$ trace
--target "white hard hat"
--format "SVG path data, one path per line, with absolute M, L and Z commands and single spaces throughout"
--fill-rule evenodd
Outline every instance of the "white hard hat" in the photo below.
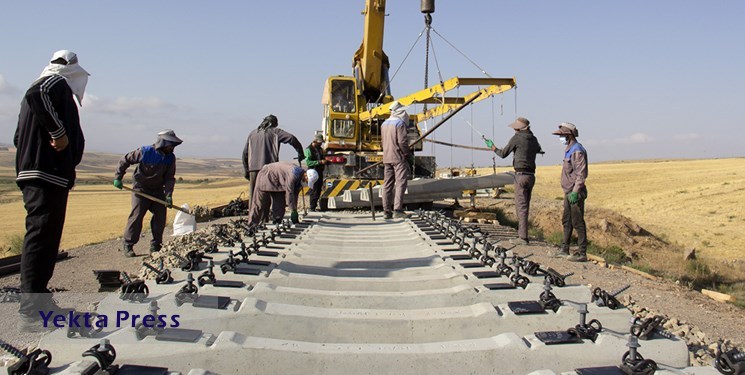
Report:
M 306 171 L 306 175 L 308 182 L 308 186 L 312 187 L 319 178 L 319 175 L 317 171 L 313 169 L 309 169 Z

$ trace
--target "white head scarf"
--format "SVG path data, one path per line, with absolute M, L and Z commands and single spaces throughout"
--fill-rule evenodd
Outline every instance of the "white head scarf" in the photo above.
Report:
M 409 120 L 409 116 L 406 110 L 407 110 L 408 106 L 403 105 L 397 101 L 393 101 L 390 105 L 389 109 L 392 118 L 397 118 L 403 120 L 408 126 Z
M 50 62 L 43 70 L 39 78 L 58 74 L 64 77 L 68 85 L 77 99 L 80 106 L 82 106 L 82 102 L 88 79 L 89 73 L 78 64 L 77 54 L 67 50 L 61 50 L 54 53 Z M 66 65 L 50 63 L 60 58 L 64 59 L 67 63 Z

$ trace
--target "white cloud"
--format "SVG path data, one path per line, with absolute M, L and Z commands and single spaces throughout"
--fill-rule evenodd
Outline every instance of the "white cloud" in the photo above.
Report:
M 625 139 L 621 139 L 619 143 L 629 143 L 633 144 L 642 143 L 648 143 L 654 141 L 654 139 L 650 136 L 644 133 L 634 133 L 629 137 Z
M 119 97 L 112 100 L 100 98 L 94 95 L 85 95 L 83 103 L 82 110 L 97 113 L 122 114 L 129 115 L 138 113 L 155 112 L 165 110 L 175 110 L 176 106 L 162 99 L 155 97 Z
M 2 74 L 0 74 L 0 95 L 5 95 L 14 96 L 20 93 L 19 89 L 9 84 Z
M 606 145 L 629 144 L 638 144 L 651 143 L 655 141 L 655 139 L 649 135 L 644 133 L 634 133 L 627 137 L 610 139 L 590 139 L 584 143 L 586 143 L 589 145 Z

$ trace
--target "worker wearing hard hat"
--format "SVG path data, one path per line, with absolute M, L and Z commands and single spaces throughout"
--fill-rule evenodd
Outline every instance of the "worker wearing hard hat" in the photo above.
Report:
M 170 206 L 172 202 L 172 195 L 175 185 L 176 158 L 174 154 L 174 148 L 182 143 L 173 130 L 168 129 L 158 133 L 156 141 L 153 145 L 147 145 L 130 152 L 122 157 L 115 172 L 114 187 L 122 189 L 123 185 L 122 181 L 127 169 L 131 165 L 137 164 L 133 176 L 134 182 L 132 190 L 144 193 L 164 201 Z M 140 238 L 144 216 L 149 210 L 152 214 L 151 224 L 152 238 L 150 248 L 151 253 L 159 251 L 161 247 L 163 234 L 166 222 L 166 207 L 162 204 L 132 193 L 132 208 L 124 231 L 122 252 L 128 257 L 135 257 L 133 248 Z
M 291 209 L 291 220 L 294 224 L 299 222 L 299 215 L 297 209 L 298 194 L 303 185 L 312 186 L 318 179 L 318 173 L 312 169 L 305 170 L 293 162 L 278 162 L 269 164 L 261 168 L 256 177 L 255 186 L 248 216 L 249 228 L 254 228 L 260 224 L 264 218 L 268 216 L 271 204 L 271 220 L 276 223 L 281 221 L 285 213 L 285 205 Z
M 48 289 L 48 283 L 53 275 L 64 225 L 69 191 L 75 183 L 77 166 L 82 159 L 85 143 L 75 99 L 81 104 L 89 75 L 78 63 L 78 55 L 66 49 L 54 53 L 49 63 L 38 78 L 32 83 L 22 99 L 14 141 L 16 148 L 16 182 L 21 190 L 26 214 L 26 227 L 20 264 L 20 281 L 21 297 L 19 309 L 20 319 L 17 327 L 24 332 L 36 332 L 51 328 L 43 325 L 39 312 L 60 312 Z
M 564 203 L 562 219 L 563 227 L 563 241 L 558 255 L 567 257 L 568 261 L 583 262 L 587 261 L 586 252 L 587 247 L 586 228 L 584 217 L 585 200 L 588 194 L 585 183 L 588 173 L 587 151 L 577 140 L 578 134 L 578 128 L 572 123 L 564 122 L 559 125 L 559 129 L 551 133 L 559 136 L 561 141 L 566 147 L 563 160 L 561 176 L 561 184 L 564 194 Z M 569 245 L 573 229 L 576 230 L 579 250 L 574 254 L 569 256 Z
M 411 169 L 414 162 L 414 157 L 409 145 L 408 133 L 409 117 L 406 111 L 407 108 L 397 101 L 392 101 L 389 107 L 390 117 L 381 124 L 381 133 L 383 153 L 384 179 L 382 200 L 385 219 L 404 218 L 408 216 L 403 210 L 403 196 L 406 190 Z
M 308 168 L 316 171 L 319 177 L 315 183 L 308 186 L 310 187 L 309 196 L 309 205 L 311 211 L 318 211 L 318 203 L 323 185 L 323 175 L 326 162 L 322 147 L 324 140 L 323 134 L 316 134 L 312 142 L 304 151 L 305 161 Z
M 535 184 L 536 155 L 544 153 L 537 139 L 530 129 L 530 121 L 524 117 L 520 117 L 508 126 L 514 129 L 515 133 L 504 148 L 497 148 L 491 139 L 484 139 L 487 146 L 493 150 L 497 156 L 504 158 L 513 153 L 513 165 L 515 172 L 515 197 L 514 197 L 516 213 L 518 220 L 518 238 L 509 240 L 512 244 L 521 245 L 527 245 L 529 241 L 528 236 L 528 223 L 530 203 L 533 188 Z

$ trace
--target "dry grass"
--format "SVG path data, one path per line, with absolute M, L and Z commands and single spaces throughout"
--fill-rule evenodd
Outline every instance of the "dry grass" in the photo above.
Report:
M 94 185 L 79 184 L 70 194 L 67 214 L 61 247 L 67 249 L 120 237 L 122 235 L 131 206 L 131 193 L 117 190 L 108 184 Z M 174 192 L 174 199 L 177 204 L 189 203 L 190 205 L 215 206 L 227 203 L 248 188 L 245 180 L 236 178 L 224 179 L 212 179 L 206 183 L 178 183 Z M 23 235 L 25 213 L 19 190 L 15 190 L 5 195 L 13 202 L 0 204 L 0 225 L 3 229 L 3 234 L 0 238 L 0 248 L 4 252 L 9 246 L 8 240 L 16 235 Z M 204 176 L 180 175 L 186 180 L 204 179 Z M 169 209 L 168 222 L 172 222 L 176 211 Z M 149 214 L 145 219 L 144 228 L 148 228 Z M 91 176 L 82 175 L 83 179 Z
M 614 210 L 630 218 L 646 229 L 684 248 L 695 248 L 701 256 L 714 260 L 745 260 L 745 210 L 745 159 L 715 159 L 709 160 L 642 162 L 591 165 L 588 187 L 589 193 L 588 204 Z M 562 195 L 556 184 L 559 178 L 560 167 L 541 168 L 537 177 L 538 182 L 535 191 L 538 196 L 550 198 Z
M 628 217 L 649 231 L 682 248 L 695 248 L 700 256 L 716 261 L 745 260 L 745 204 L 745 159 L 740 158 L 724 159 L 646 161 L 591 164 L 587 182 L 589 194 L 587 206 L 610 209 Z M 562 193 L 559 183 L 561 166 L 538 167 L 534 196 L 547 199 L 561 199 Z M 491 168 L 481 168 L 479 173 L 491 173 Z

